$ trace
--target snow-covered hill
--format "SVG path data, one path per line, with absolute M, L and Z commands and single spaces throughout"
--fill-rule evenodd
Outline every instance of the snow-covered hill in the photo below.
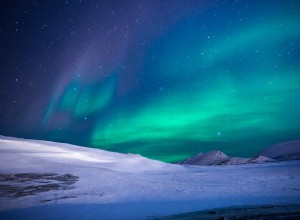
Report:
M 236 165 L 247 164 L 252 163 L 252 164 L 256 163 L 257 164 L 269 162 L 274 162 L 274 160 L 267 157 L 262 156 L 258 156 L 254 158 L 245 158 L 233 157 L 229 157 L 222 152 L 220 151 L 215 150 L 205 153 L 200 153 L 196 155 L 178 163 L 178 164 L 185 165 L 203 165 L 201 166 L 208 165 Z
M 65 144 L 42 141 L 0 137 L 0 219 L 144 219 L 150 216 L 161 216 L 221 207 L 248 205 L 275 204 L 300 204 L 300 161 L 260 164 L 251 164 L 236 166 L 185 166 L 170 164 L 148 159 L 138 155 L 117 153 Z
M 300 140 L 293 140 L 295 141 L 290 141 L 277 144 L 270 147 L 260 153 L 259 155 L 267 157 L 278 160 L 300 160 Z

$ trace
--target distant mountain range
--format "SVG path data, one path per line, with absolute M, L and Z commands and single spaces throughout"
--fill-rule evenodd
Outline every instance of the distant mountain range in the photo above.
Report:
M 221 151 L 215 150 L 205 153 L 200 153 L 192 157 L 186 159 L 182 161 L 178 162 L 178 164 L 187 165 L 198 165 L 202 166 L 211 165 L 236 165 L 254 163 L 258 164 L 259 163 L 263 163 L 279 161 L 290 160 L 300 160 L 300 140 L 296 140 L 294 141 L 284 142 L 272 146 L 266 149 L 253 158 L 230 157 L 225 154 Z

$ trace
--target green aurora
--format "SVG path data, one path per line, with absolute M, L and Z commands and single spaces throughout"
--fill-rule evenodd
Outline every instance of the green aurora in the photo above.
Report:
M 294 17 L 273 20 L 232 32 L 220 39 L 211 40 L 209 47 L 203 46 L 201 37 L 190 40 L 182 36 L 176 36 L 172 34 L 171 38 L 177 37 L 176 41 L 171 39 L 171 45 L 164 45 L 164 52 L 158 52 L 159 64 L 155 70 L 159 73 L 164 81 L 187 74 L 191 79 L 177 85 L 148 100 L 147 107 L 139 109 L 133 114 L 125 114 L 121 112 L 112 119 L 107 127 L 96 126 L 92 136 L 92 145 L 112 150 L 119 151 L 126 146 L 130 149 L 125 151 L 136 152 L 151 157 L 167 161 L 176 161 L 191 155 L 190 149 L 186 149 L 185 144 L 189 142 L 213 145 L 231 154 L 235 154 L 237 150 L 226 149 L 221 145 L 227 142 L 241 144 L 245 140 L 254 140 L 258 136 L 272 136 L 278 134 L 289 134 L 293 137 L 293 131 L 299 131 L 300 121 L 298 114 L 299 108 L 293 109 L 289 108 L 299 101 L 300 81 L 300 64 L 278 53 L 283 45 L 291 40 L 300 38 L 300 27 Z M 157 151 L 165 152 L 164 148 L 175 149 L 172 156 L 161 155 L 156 157 Z M 254 141 L 250 143 L 245 143 L 245 147 L 252 147 L 252 152 L 262 150 Z M 239 73 L 235 68 L 238 63 L 237 59 L 242 59 L 243 71 Z M 194 153 L 203 151 L 200 144 L 199 148 L 193 148 Z M 203 78 L 203 74 L 213 75 L 210 80 Z M 253 60 L 245 61 L 247 56 L 255 56 Z M 175 42 L 185 42 L 183 45 L 175 46 Z M 232 68 L 228 60 L 234 63 Z M 209 83 L 201 83 L 206 79 Z M 244 148 L 239 153 L 246 152 Z M 258 53 L 263 50 L 263 54 Z
M 6 135 L 65 142 L 90 147 L 125 153 L 136 153 L 151 158 L 169 162 L 175 162 L 200 152 L 219 150 L 230 156 L 252 157 L 270 145 L 300 138 L 300 6 L 299 1 L 268 0 L 264 1 L 196 1 L 192 0 L 182 1 L 141 1 L 138 8 L 135 1 L 112 1 L 111 4 L 105 1 L 81 1 L 72 5 L 74 11 L 68 11 L 68 24 L 61 20 L 60 14 L 54 14 L 50 22 L 47 16 L 41 31 L 45 31 L 44 38 L 29 37 L 25 33 L 13 30 L 13 36 L 20 35 L 15 42 L 20 42 L 25 53 L 14 48 L 8 50 L 20 52 L 20 57 L 29 57 L 22 71 L 7 63 L 3 67 L 15 72 L 16 77 L 5 76 L 17 86 L 3 85 L 3 91 L 9 91 L 0 114 L 0 133 Z M 33 17 L 30 23 L 36 32 L 33 36 L 39 36 L 40 25 L 38 17 Z M 49 11 L 56 12 L 56 4 L 48 3 Z M 32 48 L 40 52 L 38 56 L 34 57 Z M 40 79 L 41 74 L 45 78 L 34 83 L 34 79 Z M 39 60 L 44 56 L 45 61 L 41 62 L 34 61 Z M 21 87 L 23 80 L 27 87 Z M 25 81 L 25 74 L 29 81 Z

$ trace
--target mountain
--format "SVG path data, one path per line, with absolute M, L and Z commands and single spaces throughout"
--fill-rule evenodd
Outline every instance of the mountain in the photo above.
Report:
M 229 158 L 229 157 L 222 152 L 220 151 L 215 150 L 205 153 L 199 153 L 196 155 L 178 163 L 184 165 L 184 164 L 195 165 L 217 165 L 231 158 Z
M 205 153 L 199 153 L 196 155 L 179 162 L 177 163 L 182 165 L 186 164 L 187 165 L 225 165 L 234 165 L 254 163 L 264 163 L 277 161 L 294 160 L 300 160 L 300 140 L 295 140 L 293 141 L 283 142 L 272 146 L 266 149 L 253 158 L 229 157 L 222 152 L 215 150 Z
M 222 152 L 220 151 L 215 150 L 205 153 L 200 153 L 194 156 L 180 162 L 177 164 L 185 165 L 183 164 L 192 165 L 236 165 L 252 163 L 265 163 L 275 161 L 265 156 L 258 156 L 254 158 L 248 158 L 230 157 L 226 155 Z
M 263 163 L 274 162 L 274 160 L 267 157 L 261 156 L 256 156 L 258 157 L 250 158 L 245 158 L 233 157 L 220 163 L 219 165 L 232 165 L 249 164 L 259 164 Z
M 281 142 L 283 143 L 276 144 L 266 149 L 260 153 L 259 154 L 259 155 L 282 161 L 283 160 L 300 160 L 300 139 L 298 140 L 291 141 L 285 142 Z

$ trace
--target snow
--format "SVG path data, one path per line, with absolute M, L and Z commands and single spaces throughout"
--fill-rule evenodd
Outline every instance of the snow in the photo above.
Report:
M 215 150 L 205 153 L 200 153 L 179 163 L 180 164 L 200 165 L 217 165 L 224 161 L 229 159 L 229 157 L 222 152 L 220 151 Z
M 258 155 L 260 155 L 275 159 L 280 160 L 288 160 L 295 159 L 300 160 L 300 140 L 293 140 L 295 141 L 290 141 L 277 144 L 270 147 L 263 151 Z
M 261 163 L 274 162 L 275 160 L 269 158 L 264 156 L 258 156 L 254 158 L 247 158 L 233 157 L 229 157 L 222 152 L 220 151 L 215 150 L 205 153 L 200 153 L 192 157 L 178 163 L 178 164 L 199 165 L 236 165 L 252 163 L 260 164 Z
M 300 161 L 290 161 L 261 164 L 255 164 L 219 166 L 198 166 L 170 164 L 148 159 L 139 155 L 129 154 L 123 154 L 59 143 L 11 138 L 0 136 L 0 143 L 0 219 L 33 219 L 37 216 L 41 219 L 94 219 L 98 218 L 105 219 L 144 219 L 150 216 L 163 216 L 207 209 L 233 206 L 271 204 L 300 204 Z M 4 185 L 9 188 L 19 190 L 22 194 L 15 194 L 10 190 L 10 197 Z M 43 190 L 48 186 L 50 190 Z M 54 186 L 58 188 L 50 188 Z

